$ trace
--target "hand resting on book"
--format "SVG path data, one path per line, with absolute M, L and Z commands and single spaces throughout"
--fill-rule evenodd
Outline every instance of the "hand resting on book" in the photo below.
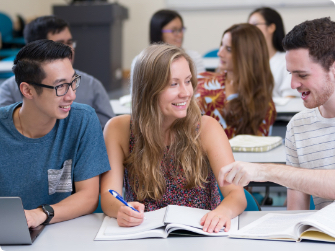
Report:
M 200 224 L 205 227 L 203 227 L 203 231 L 210 233 L 214 233 L 213 232 L 217 233 L 223 228 L 221 227 L 225 227 L 224 231 L 227 232 L 229 231 L 231 224 L 231 217 L 229 217 L 227 212 L 225 212 L 218 206 L 217 208 L 209 212 L 205 215 L 204 215 L 200 221 Z
M 117 222 L 120 227 L 131 227 L 140 225 L 143 222 L 144 218 L 144 208 L 145 208 L 144 204 L 137 202 L 128 202 L 131 206 L 138 210 L 140 212 L 137 212 L 128 207 L 124 205 L 120 206 L 120 207 L 117 214 Z

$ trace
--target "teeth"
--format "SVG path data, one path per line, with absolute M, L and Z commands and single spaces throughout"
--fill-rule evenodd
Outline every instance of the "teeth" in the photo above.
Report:
M 60 106 L 61 108 L 66 109 L 70 108 L 70 105 L 66 106 Z
M 186 102 L 182 102 L 184 103 L 173 103 L 173 105 L 178 106 L 182 106 L 186 105 Z

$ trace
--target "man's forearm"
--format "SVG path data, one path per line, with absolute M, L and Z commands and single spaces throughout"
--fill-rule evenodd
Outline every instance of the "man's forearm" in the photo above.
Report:
M 300 168 L 293 167 L 284 165 L 268 164 L 262 164 L 262 171 L 266 180 L 303 192 L 307 194 L 311 194 L 320 197 L 328 199 L 335 199 L 335 170 L 312 170 Z

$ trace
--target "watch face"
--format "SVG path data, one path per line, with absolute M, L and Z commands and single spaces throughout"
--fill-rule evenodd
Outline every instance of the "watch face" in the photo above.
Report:
M 43 205 L 43 208 L 46 213 L 50 216 L 54 216 L 54 212 L 53 208 L 49 205 Z

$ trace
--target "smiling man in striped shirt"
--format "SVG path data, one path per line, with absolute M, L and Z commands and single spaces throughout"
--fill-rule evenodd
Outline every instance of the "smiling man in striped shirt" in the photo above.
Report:
M 334 144 L 335 136 L 335 23 L 327 17 L 310 21 L 306 21 L 294 27 L 286 36 L 283 41 L 283 46 L 286 51 L 287 70 L 292 74 L 291 88 L 298 90 L 304 102 L 305 107 L 310 109 L 301 112 L 294 116 L 288 124 L 285 141 L 286 151 L 286 164 L 289 166 L 268 164 L 264 165 L 236 162 L 221 169 L 219 180 L 220 184 L 232 183 L 244 186 L 251 181 L 272 181 L 288 187 L 288 201 L 287 208 L 292 210 L 309 209 L 310 195 L 313 195 L 316 209 L 321 209 L 335 200 L 335 170 L 328 169 L 335 169 L 335 149 Z

